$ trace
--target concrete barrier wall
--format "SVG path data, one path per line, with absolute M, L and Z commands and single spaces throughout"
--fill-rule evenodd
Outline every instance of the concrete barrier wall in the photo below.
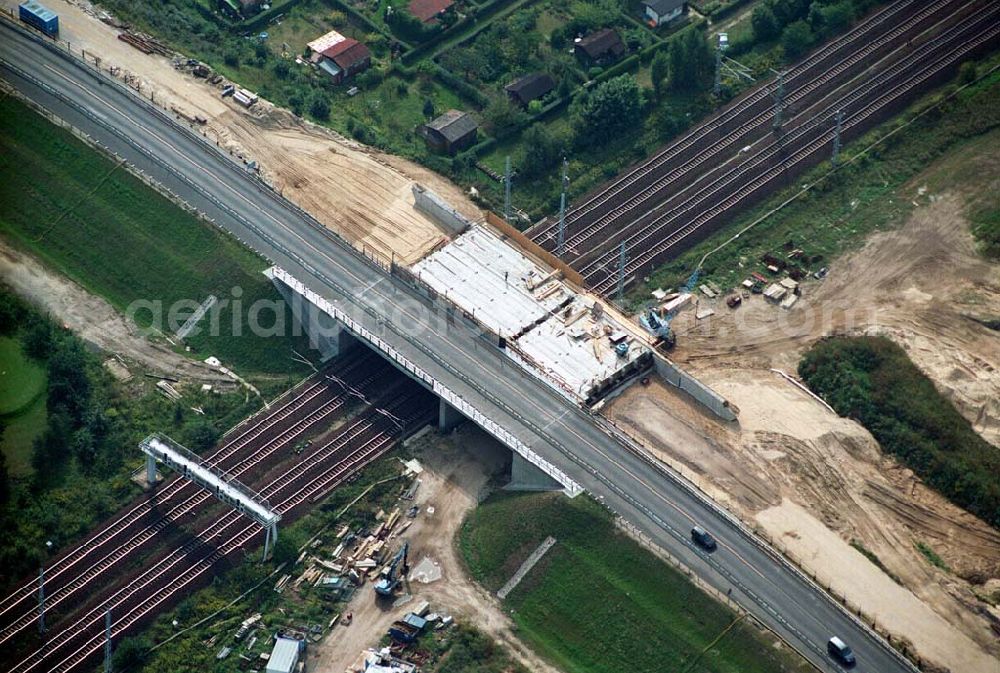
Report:
M 433 192 L 418 184 L 414 184 L 412 188 L 415 200 L 415 207 L 420 211 L 430 216 L 436 223 L 445 228 L 448 233 L 454 236 L 464 232 L 472 223 Z
M 503 235 L 513 240 L 521 247 L 522 251 L 538 258 L 551 267 L 560 270 L 566 280 L 579 288 L 586 287 L 583 277 L 574 269 L 560 259 L 537 244 L 524 234 L 506 222 L 502 218 L 491 211 L 486 212 L 486 221 Z
M 654 369 L 667 383 L 684 391 L 725 421 L 736 421 L 739 411 L 724 398 L 665 358 L 658 356 L 654 356 Z

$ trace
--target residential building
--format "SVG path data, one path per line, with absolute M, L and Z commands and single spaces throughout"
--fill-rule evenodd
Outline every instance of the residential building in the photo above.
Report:
M 505 86 L 505 91 L 512 102 L 524 107 L 528 105 L 531 101 L 539 99 L 551 92 L 555 87 L 555 83 L 552 77 L 545 73 L 533 73 L 520 78 L 512 83 Z
M 410 0 L 408 6 L 410 13 L 423 23 L 436 23 L 439 17 L 447 10 L 454 5 L 454 0 Z
M 310 51 L 310 61 L 317 65 L 322 58 L 324 52 L 339 43 L 347 39 L 344 35 L 335 30 L 332 30 L 327 33 L 307 43 L 307 46 Z
M 626 47 L 617 33 L 614 29 L 606 28 L 595 32 L 582 38 L 578 38 L 575 43 L 574 50 L 576 56 L 584 66 L 603 66 L 618 60 L 626 51 Z
M 644 9 L 644 15 L 648 23 L 654 27 L 659 27 L 682 16 L 685 12 L 687 8 L 687 4 L 686 0 L 643 0 L 642 5 Z
M 478 123 L 467 113 L 456 110 L 450 110 L 419 129 L 421 133 L 432 150 L 453 155 L 475 144 L 477 137 Z
M 371 53 L 367 46 L 352 38 L 346 38 L 321 52 L 321 58 L 317 64 L 321 71 L 325 72 L 336 85 L 351 78 L 369 67 L 371 63 Z

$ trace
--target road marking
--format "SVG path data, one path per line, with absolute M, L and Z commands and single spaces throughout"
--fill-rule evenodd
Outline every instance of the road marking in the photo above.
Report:
M 392 298 L 377 288 L 385 279 L 381 277 L 370 282 L 341 263 L 338 259 L 309 242 L 298 232 L 269 213 L 258 208 L 255 203 L 227 183 L 214 173 L 192 160 L 178 147 L 138 120 L 127 114 L 97 92 L 87 89 L 48 65 L 42 65 L 46 70 L 113 110 L 130 123 L 144 131 L 170 149 L 188 164 L 220 187 L 263 215 L 281 229 L 317 255 L 333 264 L 335 268 L 356 283 L 363 285 L 368 282 L 362 292 L 375 289 L 374 295 L 394 305 Z M 604 450 L 562 420 L 565 415 L 573 411 L 553 415 L 548 407 L 544 406 L 514 386 L 508 377 L 494 377 L 510 395 L 521 398 L 551 425 L 556 426 L 574 437 L 643 487 L 654 497 L 675 510 L 693 524 L 698 522 L 689 512 L 670 500 Z M 447 330 L 443 333 L 401 306 L 401 314 L 435 335 L 456 351 L 471 365 L 482 374 L 493 374 L 494 370 L 488 369 L 480 361 L 472 359 L 460 342 L 453 341 Z M 748 568 L 762 577 L 766 577 L 729 545 L 721 544 L 736 558 Z M 577 456 L 589 469 L 593 469 L 589 462 Z

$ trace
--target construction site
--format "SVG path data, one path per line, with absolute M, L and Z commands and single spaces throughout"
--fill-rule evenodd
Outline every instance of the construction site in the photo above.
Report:
M 854 251 L 830 260 L 796 239 L 725 272 L 739 279 L 729 288 L 706 276 L 706 254 L 677 287 L 645 288 L 653 271 L 826 159 L 836 165 L 842 148 L 949 78 L 963 61 L 989 53 L 1000 38 L 1000 5 L 967 0 L 888 4 L 772 81 L 750 90 L 607 184 L 521 233 L 504 217 L 480 210 L 465 191 L 419 164 L 375 150 L 297 117 L 85 2 L 49 1 L 62 18 L 61 35 L 90 67 L 133 90 L 203 143 L 241 166 L 257 190 L 273 195 L 440 312 L 445 323 L 474 333 L 483 357 L 545 386 L 608 435 L 629 442 L 775 549 L 809 580 L 840 599 L 845 611 L 933 671 L 992 673 L 1000 659 L 1000 532 L 944 498 L 885 452 L 862 425 L 841 416 L 802 383 L 795 370 L 809 346 L 830 335 L 879 334 L 895 340 L 987 442 L 1000 442 L 1000 350 L 988 321 L 1000 313 L 1000 267 L 976 253 L 964 204 L 997 186 L 997 131 L 964 156 L 950 154 L 892 195 L 913 207 L 897 229 L 875 233 Z M 453 541 L 465 518 L 488 493 L 500 487 L 580 493 L 588 490 L 541 458 L 532 442 L 478 416 L 479 410 L 411 360 L 391 347 L 389 338 L 347 321 L 348 302 L 326 301 L 274 263 L 267 273 L 279 291 L 352 328 L 327 344 L 320 370 L 223 435 L 211 452 L 198 456 L 164 434 L 143 440 L 147 466 L 134 475 L 143 495 L 0 600 L 0 641 L 13 671 L 86 670 L 111 657 L 111 645 L 152 626 L 158 615 L 243 563 L 274 556 L 284 528 L 317 508 L 332 515 L 258 584 L 275 594 L 254 607 L 207 621 L 212 636 L 202 641 L 220 664 L 269 673 L 418 673 L 467 624 L 488 633 L 527 671 L 562 670 L 524 645 L 500 601 L 471 580 Z M 0 268 L 22 292 L 70 297 L 52 312 L 75 330 L 96 327 L 78 308 L 85 299 L 11 253 Z M 177 359 L 176 349 L 136 344 L 123 327 L 93 338 L 133 359 Z M 231 382 L 217 367 L 178 359 L 183 380 Z M 980 177 L 959 189 L 943 178 L 962 160 Z M 512 590 L 546 551 L 511 576 Z M 926 563 L 926 544 L 945 560 L 941 566 Z M 330 505 L 334 493 L 350 493 L 350 500 Z

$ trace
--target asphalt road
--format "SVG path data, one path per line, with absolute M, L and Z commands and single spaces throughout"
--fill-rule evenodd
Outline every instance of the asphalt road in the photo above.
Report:
M 443 311 L 394 278 L 382 272 L 256 180 L 204 140 L 56 48 L 49 40 L 27 36 L 0 20 L 0 74 L 23 95 L 82 132 L 179 197 L 349 314 L 578 482 L 594 496 L 692 569 L 704 581 L 732 598 L 825 671 L 841 670 L 827 655 L 824 643 L 834 633 L 854 647 L 859 663 L 855 670 L 889 673 L 915 670 L 823 592 L 689 485 L 613 435 L 594 417 L 522 370 L 465 325 L 447 321 Z M 690 543 L 689 530 L 696 523 L 708 528 L 719 540 L 719 549 L 709 556 Z

